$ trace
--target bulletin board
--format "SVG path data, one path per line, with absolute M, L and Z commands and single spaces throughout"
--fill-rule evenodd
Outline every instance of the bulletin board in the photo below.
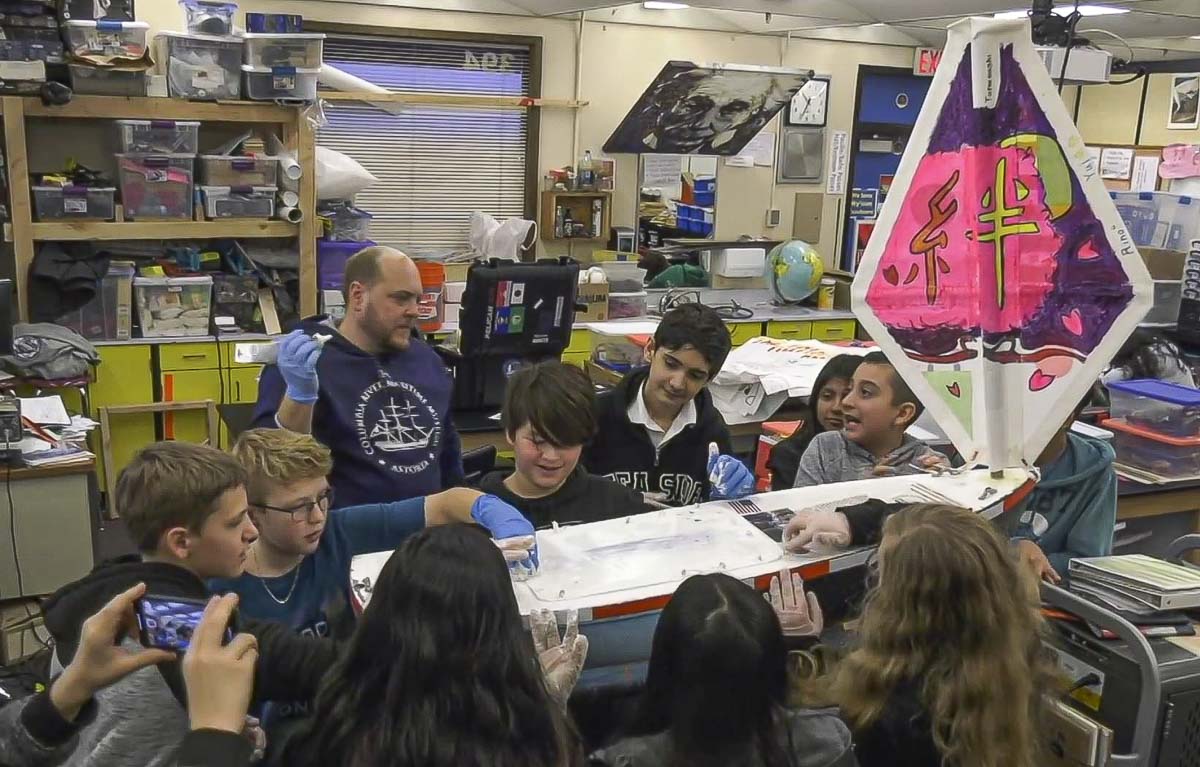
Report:
M 1161 163 L 1163 146 L 1121 144 L 1088 144 L 1089 149 L 1098 150 L 1102 153 L 1106 150 L 1132 151 L 1134 157 L 1129 177 L 1123 178 L 1106 178 L 1102 176 L 1102 182 L 1109 191 L 1130 191 L 1134 172 L 1140 158 L 1144 161 L 1153 159 Z M 1156 176 L 1154 191 L 1164 189 L 1164 181 Z

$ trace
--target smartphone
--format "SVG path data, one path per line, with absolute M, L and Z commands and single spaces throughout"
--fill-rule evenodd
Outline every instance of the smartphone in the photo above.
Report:
M 207 605 L 207 601 L 178 597 L 164 597 L 147 595 L 137 601 L 136 610 L 139 627 L 140 641 L 144 646 L 174 651 L 181 653 L 186 652 Z M 226 630 L 223 643 L 227 644 L 232 641 L 234 634 L 233 618 Z

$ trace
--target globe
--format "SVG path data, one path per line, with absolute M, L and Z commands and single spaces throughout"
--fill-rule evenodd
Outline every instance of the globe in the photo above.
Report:
M 811 296 L 818 288 L 823 275 L 823 261 L 815 249 L 806 242 L 795 240 L 778 245 L 767 255 L 764 274 L 773 302 L 782 305 L 796 304 Z

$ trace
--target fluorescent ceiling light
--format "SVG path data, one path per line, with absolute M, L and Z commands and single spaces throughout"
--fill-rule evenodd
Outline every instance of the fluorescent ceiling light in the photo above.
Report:
M 1110 6 L 1092 5 L 1080 5 L 1077 9 L 1068 4 L 1055 8 L 1054 13 L 1061 16 L 1066 16 L 1077 10 L 1082 17 L 1093 16 L 1116 15 L 1128 13 L 1129 9 Z M 993 14 L 994 19 L 1020 19 L 1028 17 L 1029 10 L 1016 10 Z
M 668 2 L 660 0 L 648 0 L 642 3 L 643 8 L 649 10 L 680 10 L 690 8 L 688 4 L 680 2 Z

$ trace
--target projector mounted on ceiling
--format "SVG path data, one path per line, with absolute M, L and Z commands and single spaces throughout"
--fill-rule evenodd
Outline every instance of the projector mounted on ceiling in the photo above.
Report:
M 1113 62 L 1112 53 L 1090 46 L 1090 41 L 1075 34 L 1075 28 L 1082 15 L 1068 5 L 1064 7 L 1065 15 L 1055 13 L 1053 0 L 1033 0 L 1030 16 L 1033 43 L 1055 82 L 1077 85 L 1109 83 Z

